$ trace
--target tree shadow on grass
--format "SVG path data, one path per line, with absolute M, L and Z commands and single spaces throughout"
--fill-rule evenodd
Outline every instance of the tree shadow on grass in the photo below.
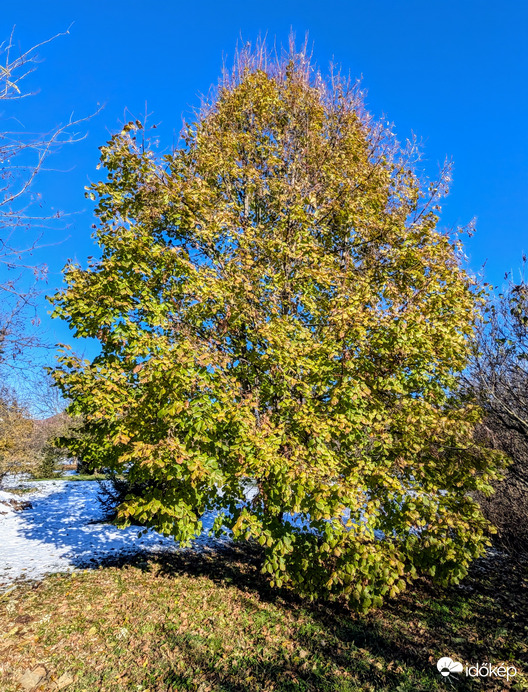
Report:
M 206 578 L 221 587 L 235 587 L 238 606 L 257 618 L 262 604 L 275 604 L 303 624 L 291 637 L 293 650 L 304 650 L 302 659 L 285 650 L 272 658 L 255 658 L 254 652 L 239 652 L 226 671 L 225 664 L 220 671 L 214 656 L 191 633 L 166 630 L 163 634 L 164 642 L 178 653 L 179 666 L 166 673 L 166 690 L 203 689 L 247 692 L 256 690 L 341 691 L 377 690 L 398 691 L 510 689 L 514 681 L 472 679 L 463 673 L 442 679 L 437 670 L 435 661 L 442 656 L 449 656 L 466 664 L 489 661 L 495 665 L 501 662 L 522 664 L 528 616 L 527 566 L 510 564 L 505 558 L 487 558 L 476 563 L 468 578 L 459 587 L 441 588 L 425 580 L 418 582 L 413 589 L 366 615 L 355 614 L 340 602 L 309 602 L 286 590 L 273 588 L 260 572 L 262 553 L 258 546 L 234 546 L 228 549 L 160 555 L 142 554 L 103 560 L 101 564 L 124 567 L 130 565 L 168 577 L 183 576 Z

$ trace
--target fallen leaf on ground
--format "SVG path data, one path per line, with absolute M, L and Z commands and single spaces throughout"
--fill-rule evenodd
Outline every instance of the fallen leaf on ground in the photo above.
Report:
M 68 673 L 63 673 L 65 674 L 61 675 L 59 679 L 55 681 L 55 690 L 59 690 L 63 689 L 74 682 L 74 678 Z
M 26 690 L 32 690 L 45 678 L 47 674 L 47 670 L 43 666 L 39 666 L 32 671 L 26 668 L 25 673 L 20 677 L 18 681 L 21 686 Z

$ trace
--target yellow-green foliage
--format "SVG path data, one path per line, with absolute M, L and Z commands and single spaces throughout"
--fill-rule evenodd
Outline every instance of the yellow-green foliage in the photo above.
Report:
M 120 507 L 121 520 L 147 523 L 187 544 L 200 531 L 203 512 L 224 509 L 216 525 L 230 529 L 237 539 L 255 539 L 266 548 L 265 570 L 277 585 L 289 585 L 310 596 L 343 595 L 363 609 L 399 592 L 420 571 L 455 580 L 462 577 L 470 560 L 484 551 L 486 523 L 468 492 L 487 489 L 498 468 L 499 458 L 476 447 L 472 438 L 479 410 L 456 399 L 457 374 L 465 368 L 480 301 L 475 283 L 460 264 L 460 240 L 438 230 L 438 198 L 445 190 L 446 179 L 428 187 L 414 174 L 408 152 L 398 147 L 391 133 L 368 118 L 357 92 L 338 79 L 325 83 L 299 55 L 293 55 L 272 67 L 246 56 L 187 131 L 183 146 L 160 161 L 142 141 L 141 123 L 130 123 L 101 150 L 107 179 L 90 187 L 100 222 L 95 236 L 103 254 L 85 269 L 71 263 L 65 270 L 66 289 L 55 296 L 55 315 L 67 320 L 76 335 L 99 338 L 102 353 L 91 362 L 79 359 L 66 349 L 54 377 L 72 403 L 71 412 L 85 417 L 87 434 L 70 445 L 82 457 L 127 474 L 141 489 Z M 250 502 L 243 499 L 248 486 L 257 494 Z
M 0 483 L 6 474 L 17 474 L 33 471 L 36 465 L 35 457 L 31 444 L 34 427 L 34 423 L 29 417 L 28 413 L 9 389 L 2 387 L 0 391 Z

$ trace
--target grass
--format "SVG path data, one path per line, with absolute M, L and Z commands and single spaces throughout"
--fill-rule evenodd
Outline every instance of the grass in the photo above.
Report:
M 56 480 L 77 481 L 90 481 L 103 480 L 107 477 L 103 474 L 99 474 L 95 473 L 93 474 L 88 474 L 62 475 L 58 475 L 51 478 L 40 477 L 31 478 L 31 481 L 39 482 L 46 481 Z M 11 488 L 9 492 L 13 492 Z
M 36 488 L 33 486 L 21 486 L 14 488 L 10 487 L 6 489 L 9 493 L 17 495 L 24 495 L 35 491 Z
M 441 590 L 424 579 L 410 592 L 366 615 L 353 614 L 340 604 L 308 603 L 284 591 L 272 590 L 259 572 L 260 552 L 239 549 L 225 552 L 183 553 L 158 559 L 141 555 L 70 575 L 53 575 L 37 585 L 23 584 L 0 599 L 0 622 L 5 623 L 0 640 L 0 688 L 5 692 L 18 689 L 15 682 L 25 669 L 45 665 L 49 677 L 40 690 L 53 690 L 53 682 L 66 672 L 75 679 L 67 690 L 232 692 L 416 692 L 432 690 L 527 690 L 528 590 L 526 569 L 494 559 L 480 562 L 461 586 Z M 448 654 L 464 663 L 504 662 L 517 667 L 519 673 L 511 682 L 476 680 L 460 674 L 454 680 L 441 677 L 436 668 L 437 659 Z

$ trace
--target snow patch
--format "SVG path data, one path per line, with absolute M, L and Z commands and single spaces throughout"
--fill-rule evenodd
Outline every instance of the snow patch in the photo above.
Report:
M 103 559 L 146 550 L 154 553 L 180 550 L 173 538 L 164 536 L 150 529 L 143 535 L 145 528 L 132 526 L 122 530 L 110 524 L 94 523 L 103 518 L 102 508 L 98 499 L 99 483 L 92 481 L 69 481 L 59 480 L 26 483 L 36 489 L 19 496 L 7 491 L 0 491 L 0 592 L 5 590 L 17 579 L 42 579 L 47 573 L 66 572 L 86 567 Z M 204 530 L 193 544 L 193 550 L 225 544 L 227 540 L 209 537 L 208 533 L 214 522 L 213 514 L 203 518 Z M 14 500 L 30 501 L 32 507 L 21 511 L 16 511 L 5 501 Z

